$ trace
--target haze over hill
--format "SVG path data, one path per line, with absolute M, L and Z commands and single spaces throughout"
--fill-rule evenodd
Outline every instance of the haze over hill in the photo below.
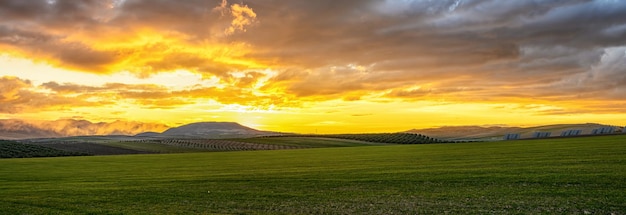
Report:
M 73 136 L 114 135 L 135 135 L 139 137 L 170 138 L 227 138 L 248 137 L 266 135 L 279 134 L 277 132 L 261 131 L 244 126 L 234 122 L 203 122 L 193 123 L 171 128 L 162 124 L 120 121 L 108 122 L 99 122 L 95 123 L 84 120 L 64 119 L 52 121 L 26 121 L 11 119 L 0 120 L 0 139 L 22 139 L 45 138 L 53 138 Z
M 170 127 L 165 125 L 156 123 L 149 123 L 122 121 L 104 122 L 95 123 L 85 120 L 63 119 L 52 121 L 27 121 L 11 119 L 0 120 L 0 139 L 15 139 L 38 138 L 47 138 L 73 136 L 96 135 L 132 135 L 143 132 L 150 131 L 155 131 L 160 132 L 165 130 Z

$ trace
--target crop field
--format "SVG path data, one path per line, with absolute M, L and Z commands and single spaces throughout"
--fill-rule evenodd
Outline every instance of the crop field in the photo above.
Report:
M 196 148 L 183 147 L 161 143 L 160 139 L 156 141 L 149 140 L 151 141 L 113 141 L 105 143 L 102 143 L 102 145 L 127 149 L 147 152 L 156 153 L 181 153 L 196 152 L 200 152 L 204 150 Z
M 261 144 L 289 146 L 299 148 L 309 148 L 332 147 L 341 147 L 362 146 L 377 145 L 381 145 L 379 142 L 378 144 L 364 141 L 352 140 L 350 139 L 332 138 L 320 136 L 313 136 L 309 137 L 305 136 L 272 136 L 270 137 L 260 137 L 254 138 L 236 139 L 237 141 L 253 143 Z
M 40 157 L 47 157 L 70 156 L 75 156 L 86 155 L 86 154 L 74 152 L 70 152 L 56 149 L 42 146 L 34 145 L 22 144 L 12 141 L 0 140 L 0 158 L 17 158 Z
M 268 150 L 289 149 L 294 149 L 302 147 L 289 146 L 265 144 L 261 144 L 238 141 L 221 139 L 191 139 L 181 140 L 171 139 L 169 140 L 156 140 L 160 143 L 174 146 L 190 148 L 195 148 L 210 151 L 236 151 L 259 150 Z
M 132 154 L 161 153 L 213 152 L 234 151 L 269 150 L 296 149 L 312 148 L 335 147 L 369 146 L 374 145 L 397 144 L 435 143 L 430 141 L 434 139 L 414 134 L 391 133 L 389 134 L 361 134 L 339 135 L 293 136 L 276 136 L 247 138 L 225 139 L 175 139 L 171 138 L 161 139 L 143 139 L 134 137 L 118 136 L 94 136 L 39 139 L 21 141 L 22 143 L 65 151 L 69 153 L 75 153 L 89 155 L 109 155 Z
M 108 155 L 131 154 L 140 154 L 151 153 L 147 151 L 141 151 L 128 148 L 114 147 L 103 143 L 81 142 L 50 142 L 43 144 L 39 143 L 33 145 L 37 145 L 64 151 L 77 153 L 81 153 L 89 155 Z
M 247 151 L 215 153 L 153 154 L 105 156 L 5 159 L 0 160 L 0 214 L 416 214 L 420 213 L 435 214 L 626 214 L 626 135 L 613 136 L 448 144 L 390 145 L 363 147 L 342 147 L 293 150 Z

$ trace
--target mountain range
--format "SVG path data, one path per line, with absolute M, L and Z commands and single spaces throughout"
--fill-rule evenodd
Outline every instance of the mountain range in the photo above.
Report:
M 94 123 L 84 120 L 64 119 L 52 121 L 39 121 L 29 122 L 13 119 L 0 120 L 0 139 L 20 139 L 53 138 L 75 136 L 114 135 L 133 136 L 137 138 L 211 138 L 215 139 L 226 138 L 239 138 L 259 136 L 277 135 L 282 133 L 267 131 L 262 131 L 247 127 L 234 122 L 201 122 L 188 124 L 177 127 L 169 127 L 163 124 L 119 121 Z M 406 130 L 405 133 L 416 133 L 440 139 L 463 140 L 481 140 L 500 139 L 507 133 L 519 133 L 523 137 L 531 137 L 532 133 L 539 131 L 552 132 L 552 136 L 556 136 L 565 130 L 581 130 L 583 134 L 588 134 L 594 129 L 608 125 L 588 123 L 586 124 L 561 124 L 530 127 L 517 127 L 495 126 L 486 127 L 478 126 L 448 126 L 436 128 Z
M 610 126 L 612 125 L 606 125 L 594 123 L 587 123 L 583 124 L 558 124 L 528 127 L 517 127 L 495 126 L 489 126 L 485 127 L 479 126 L 447 126 L 436 128 L 406 130 L 407 133 L 417 133 L 436 138 L 458 140 L 471 140 L 473 139 L 478 140 L 501 139 L 504 135 L 512 133 L 520 134 L 522 138 L 530 138 L 534 132 L 551 132 L 551 136 L 559 136 L 561 131 L 570 130 L 581 130 L 581 134 L 590 134 L 594 128 L 595 129 L 602 127 Z
M 94 123 L 84 120 L 65 119 L 52 121 L 26 121 L 11 119 L 0 120 L 0 139 L 21 139 L 54 138 L 76 136 L 114 135 L 133 136 L 140 138 L 212 138 L 216 139 L 223 138 L 239 138 L 281 134 L 277 132 L 261 131 L 247 127 L 234 122 L 201 122 L 188 124 L 177 127 L 169 127 L 163 124 L 119 121 Z

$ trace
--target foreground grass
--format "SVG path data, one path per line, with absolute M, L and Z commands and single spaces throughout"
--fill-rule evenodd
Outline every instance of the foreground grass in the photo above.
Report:
M 458 144 L 406 145 L 271 151 L 111 156 L 16 159 L 0 160 L 0 214 L 74 214 L 78 213 L 117 214 L 214 214 L 369 214 L 462 213 L 529 214 L 546 213 L 569 214 L 625 214 L 626 205 L 626 136 L 608 136 L 602 137 Z

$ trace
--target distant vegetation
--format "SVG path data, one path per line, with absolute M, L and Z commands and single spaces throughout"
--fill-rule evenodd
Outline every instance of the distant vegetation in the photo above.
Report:
M 238 151 L 261 150 L 267 150 L 290 149 L 295 149 L 303 147 L 289 146 L 280 145 L 262 144 L 252 143 L 239 141 L 220 139 L 161 139 L 163 140 L 156 139 L 158 140 L 136 141 L 133 142 L 153 143 L 166 145 L 178 147 L 189 148 L 197 149 L 203 151 Z
M 235 139 L 238 141 L 254 143 L 272 145 L 277 145 L 290 146 L 300 148 L 312 148 L 335 147 L 347 147 L 360 146 L 377 145 L 381 145 L 384 143 L 374 143 L 362 141 L 355 140 L 334 138 L 314 136 L 271 136 L 267 137 L 248 138 L 240 139 Z
M 445 141 L 419 134 L 411 133 L 365 133 L 361 134 L 337 134 L 315 135 L 289 135 L 286 137 L 320 137 L 333 138 L 353 140 L 369 142 L 376 143 L 401 144 L 419 144 L 442 143 L 450 141 Z
M 163 153 L 203 152 L 267 150 L 336 147 L 345 147 L 390 144 L 417 144 L 444 143 L 444 141 L 419 134 L 407 133 L 377 133 L 369 134 L 340 134 L 318 135 L 293 135 L 271 136 L 248 138 L 225 139 L 177 138 L 135 137 L 125 136 L 85 136 L 58 138 L 48 138 L 24 140 L 20 143 L 20 147 L 37 147 L 64 153 L 68 155 L 107 155 L 130 154 Z M 33 157 L 34 153 L 27 151 L 8 151 L 4 153 L 11 153 L 10 157 Z M 35 156 L 58 156 L 57 153 L 40 153 Z
M 0 140 L 0 158 L 18 158 L 41 157 L 48 157 L 71 156 L 76 156 L 85 155 L 87 154 L 77 152 L 73 152 L 55 149 L 42 146 L 25 144 L 12 141 Z

